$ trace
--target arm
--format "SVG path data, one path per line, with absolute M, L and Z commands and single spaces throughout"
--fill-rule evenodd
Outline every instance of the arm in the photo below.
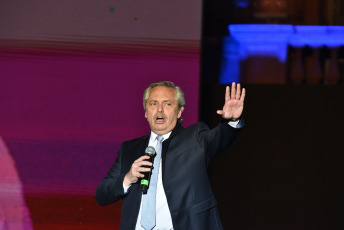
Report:
M 204 129 L 199 133 L 199 139 L 201 144 L 208 154 L 211 160 L 212 159 L 231 145 L 231 144 L 235 139 L 243 123 L 241 123 L 240 119 L 242 115 L 244 104 L 245 94 L 245 90 L 244 88 L 241 90 L 240 84 L 232 83 L 231 90 L 229 86 L 226 87 L 225 98 L 223 109 L 216 112 L 225 120 L 219 124 L 216 128 L 210 130 Z M 237 124 L 234 126 L 235 123 L 239 123 L 241 125 L 236 126 Z
M 103 206 L 108 205 L 114 202 L 115 202 L 124 196 L 123 181 L 123 179 L 125 175 L 121 171 L 122 148 L 121 148 L 113 165 L 108 172 L 106 177 L 99 183 L 97 187 L 95 196 L 96 200 L 99 204 Z
M 137 182 L 139 178 L 143 178 L 144 176 L 143 172 L 147 172 L 151 170 L 152 163 L 145 160 L 149 158 L 148 156 L 142 156 L 133 162 L 130 167 L 131 162 L 126 157 L 126 161 L 123 160 L 124 145 L 122 145 L 121 149 L 118 153 L 118 155 L 112 167 L 108 172 L 106 177 L 100 182 L 97 188 L 95 197 L 98 203 L 103 206 L 108 205 L 118 200 L 126 195 L 127 191 L 124 190 L 124 186 L 129 187 L 133 184 Z M 149 166 L 147 167 L 143 166 Z

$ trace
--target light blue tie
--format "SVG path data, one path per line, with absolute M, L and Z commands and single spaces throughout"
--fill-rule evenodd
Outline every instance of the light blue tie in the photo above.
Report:
M 162 146 L 163 136 L 159 135 L 156 138 L 158 142 L 156 148 L 155 147 L 156 154 L 153 165 L 153 168 L 149 186 L 147 194 L 143 194 L 142 200 L 143 199 L 141 214 L 141 225 L 145 230 L 149 230 L 153 229 L 156 224 L 156 194 L 158 178 L 160 162 L 161 158 L 161 152 Z

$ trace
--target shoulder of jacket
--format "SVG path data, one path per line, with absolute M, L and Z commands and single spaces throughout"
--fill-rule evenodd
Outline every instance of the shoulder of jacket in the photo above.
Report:
M 144 136 L 129 140 L 123 142 L 122 145 L 134 145 L 141 142 L 142 141 L 143 141 L 149 138 L 150 134 L 149 134 L 145 136 Z
M 202 122 L 198 122 L 196 123 L 191 125 L 186 128 L 186 129 L 190 128 L 189 129 L 199 128 L 202 127 L 200 128 L 204 127 L 208 127 L 208 125 L 206 123 Z
M 208 130 L 210 129 L 208 125 L 206 123 L 202 122 L 198 122 L 196 123 L 191 125 L 183 129 L 182 131 L 186 133 L 193 132 L 198 130 L 199 131 L 204 130 Z

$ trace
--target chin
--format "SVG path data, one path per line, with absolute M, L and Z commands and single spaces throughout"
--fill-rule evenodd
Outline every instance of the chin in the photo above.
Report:
M 155 133 L 159 133 L 167 131 L 166 130 L 166 128 L 157 128 L 159 129 L 155 129 L 155 131 L 153 130 Z

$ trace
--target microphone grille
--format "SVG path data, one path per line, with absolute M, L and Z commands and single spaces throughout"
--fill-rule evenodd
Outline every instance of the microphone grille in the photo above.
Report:
M 151 146 L 148 146 L 145 151 L 145 153 L 151 156 L 155 154 L 155 148 Z

